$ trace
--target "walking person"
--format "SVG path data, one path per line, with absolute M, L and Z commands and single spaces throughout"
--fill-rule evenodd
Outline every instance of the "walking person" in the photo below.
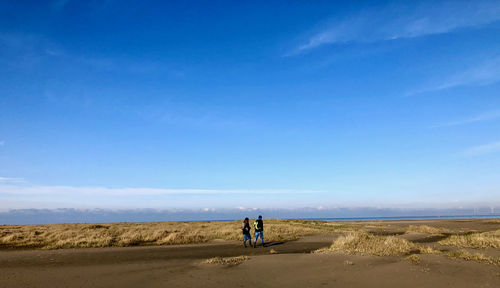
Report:
M 254 247 L 253 245 L 254 249 L 256 247 L 256 243 L 258 239 L 259 235 L 260 236 L 262 245 L 263 248 L 264 246 L 263 230 L 264 230 L 262 217 L 260 214 L 258 218 L 254 223 L 255 234 Z
M 243 243 L 245 248 L 247 247 L 246 244 L 247 239 L 248 241 L 250 246 L 252 246 L 250 230 L 251 230 L 249 223 L 249 219 L 248 217 L 244 219 L 242 227 L 243 237 Z

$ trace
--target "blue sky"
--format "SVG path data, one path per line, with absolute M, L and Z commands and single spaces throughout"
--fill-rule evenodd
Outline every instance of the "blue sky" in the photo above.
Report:
M 0 209 L 37 208 L 159 208 L 164 209 L 281 208 L 359 206 L 394 207 L 445 207 L 500 203 L 500 1 L 397 1 L 393 2 L 323 1 L 71 1 L 1 1 L 0 6 Z

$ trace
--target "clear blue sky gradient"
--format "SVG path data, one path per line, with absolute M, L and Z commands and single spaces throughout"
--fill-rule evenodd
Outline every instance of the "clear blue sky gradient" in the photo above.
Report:
M 317 207 L 343 205 L 462 205 L 500 202 L 500 1 L 397 1 L 393 2 L 317 1 L 1 1 L 0 6 L 0 203 L 0 209 L 76 207 L 123 208 Z

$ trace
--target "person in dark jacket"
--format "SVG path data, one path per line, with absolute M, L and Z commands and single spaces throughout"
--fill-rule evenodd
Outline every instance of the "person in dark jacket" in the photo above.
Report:
M 249 223 L 249 218 L 245 218 L 243 222 L 242 228 L 243 236 L 243 243 L 245 248 L 247 247 L 246 244 L 247 239 L 248 241 L 250 246 L 252 246 L 250 230 L 251 230 Z
M 264 242 L 263 233 L 264 229 L 263 224 L 262 217 L 260 214 L 258 218 L 254 223 L 255 233 L 254 248 L 256 247 L 256 243 L 258 239 L 259 235 L 260 236 L 262 245 L 263 248 L 264 246 Z

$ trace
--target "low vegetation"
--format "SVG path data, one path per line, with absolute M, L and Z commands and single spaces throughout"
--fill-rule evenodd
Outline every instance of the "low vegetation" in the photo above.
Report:
M 500 230 L 493 231 L 480 233 L 475 233 L 464 235 L 453 235 L 438 242 L 441 244 L 444 245 L 466 248 L 484 249 L 487 248 L 500 248 Z
M 213 257 L 202 262 L 205 264 L 211 264 L 224 265 L 233 266 L 238 265 L 244 262 L 250 258 L 247 256 L 237 256 L 235 257 Z
M 0 247 L 9 248 L 34 248 L 51 249 L 89 247 L 102 247 L 117 246 L 122 247 L 144 245 L 166 245 L 179 244 L 202 243 L 217 239 L 230 240 L 241 240 L 241 221 L 212 221 L 210 222 L 167 222 L 133 223 L 83 224 L 25 225 L 21 226 L 9 225 L 0 225 Z M 333 225 L 325 221 L 287 220 L 279 220 L 269 219 L 265 221 L 266 232 L 265 236 L 266 241 L 277 241 L 294 240 L 305 235 L 321 233 L 332 233 L 357 230 L 359 226 L 353 225 Z
M 359 231 L 353 232 L 338 238 L 330 247 L 317 250 L 316 253 L 335 252 L 341 252 L 349 254 L 371 255 L 382 256 L 402 255 L 407 254 L 416 249 L 416 245 L 404 239 L 398 238 L 394 236 L 375 236 L 363 231 Z
M 500 266 L 500 257 L 492 257 L 486 256 L 480 253 L 472 253 L 465 250 L 461 250 L 457 251 L 454 251 L 446 253 L 448 257 L 452 258 L 456 258 L 469 261 L 481 262 L 484 263 Z
M 442 252 L 431 247 L 427 246 L 418 246 L 418 252 L 421 254 L 441 254 Z
M 446 232 L 450 232 L 446 229 L 442 228 L 437 228 L 426 225 L 410 225 L 407 229 L 406 231 L 409 232 L 414 232 L 432 234 L 441 234 Z
M 413 264 L 420 264 L 421 260 L 420 256 L 419 256 L 415 254 L 411 254 L 413 255 L 409 255 L 403 259 Z
M 487 256 L 480 253 L 472 253 L 465 250 L 451 251 L 447 252 L 438 250 L 428 246 L 423 246 L 417 245 L 404 239 L 393 236 L 378 236 L 370 234 L 364 231 L 356 231 L 340 237 L 329 247 L 316 250 L 314 253 L 326 253 L 339 252 L 349 254 L 385 256 L 404 255 L 408 255 L 403 259 L 417 265 L 421 262 L 421 257 L 417 254 L 430 254 L 445 255 L 451 258 L 490 264 L 500 266 L 500 258 Z M 498 237 L 498 230 L 491 232 L 487 232 L 468 235 L 463 236 L 471 236 L 471 239 L 466 237 L 468 245 L 475 242 L 474 247 L 492 247 L 490 237 Z M 485 242 L 484 237 L 487 237 L 489 242 Z M 454 241 L 466 241 L 464 240 L 451 240 Z

